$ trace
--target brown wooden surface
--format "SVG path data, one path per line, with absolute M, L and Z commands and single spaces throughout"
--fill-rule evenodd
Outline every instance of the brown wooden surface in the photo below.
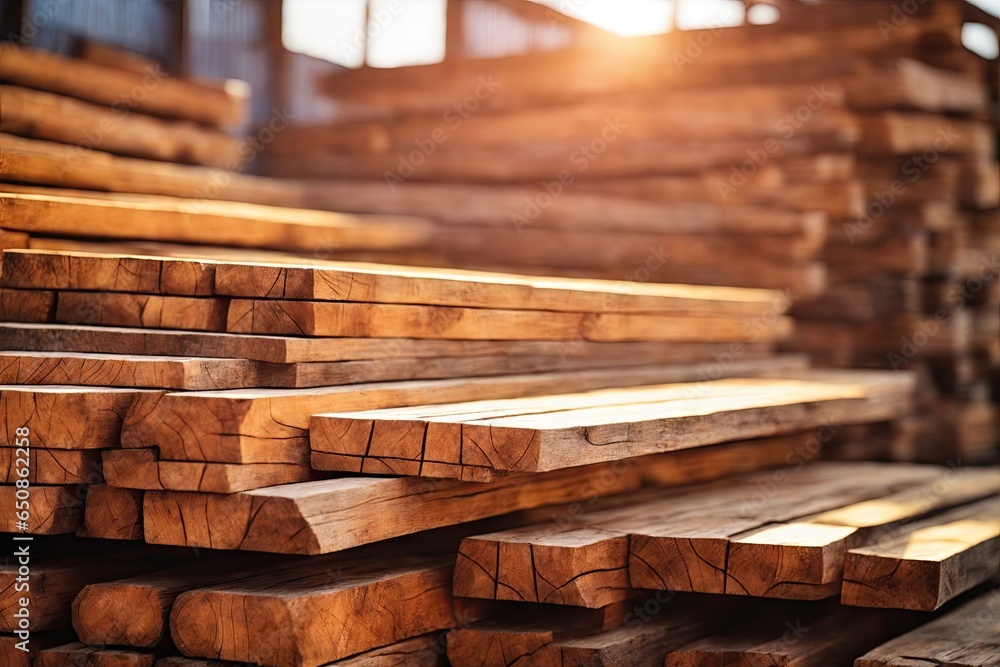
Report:
M 148 396 L 133 407 L 122 430 L 121 443 L 123 447 L 158 448 L 163 460 L 196 460 L 241 463 L 306 463 L 309 457 L 308 428 L 312 414 L 455 402 L 461 400 L 489 400 L 671 382 L 692 382 L 703 378 L 705 362 L 693 364 L 559 372 L 489 378 L 386 383 L 303 390 L 238 390 L 222 392 L 182 392 Z M 720 376 L 756 377 L 766 374 L 802 371 L 805 359 L 792 356 L 757 360 L 736 358 L 730 363 L 711 367 L 711 372 Z
M 84 531 L 87 537 L 120 540 L 139 540 L 143 539 L 142 514 L 142 491 L 120 488 L 104 484 L 88 487 L 85 506 Z

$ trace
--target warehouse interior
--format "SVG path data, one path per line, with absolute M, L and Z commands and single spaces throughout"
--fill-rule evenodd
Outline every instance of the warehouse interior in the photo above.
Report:
M 599 667 L 1000 667 L 1000 0 L 0 0 L 0 573 L 0 667 Z

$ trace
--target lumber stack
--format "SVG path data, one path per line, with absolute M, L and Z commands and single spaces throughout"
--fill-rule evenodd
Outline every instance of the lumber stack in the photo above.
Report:
M 996 664 L 995 611 L 1000 573 L 1000 469 L 967 466 L 993 432 L 994 408 L 983 400 L 985 318 L 967 341 L 957 325 L 928 336 L 912 372 L 878 362 L 885 346 L 948 297 L 950 285 L 972 265 L 969 249 L 991 243 L 993 218 L 965 216 L 995 206 L 979 67 L 957 48 L 955 3 L 932 2 L 885 38 L 870 29 L 887 6 L 882 2 L 789 9 L 776 27 L 734 29 L 690 62 L 677 61 L 676 36 L 622 42 L 622 50 L 509 58 L 489 63 L 502 85 L 480 78 L 483 62 L 345 75 L 333 92 L 350 103 L 352 119 L 339 127 L 282 129 L 261 159 L 283 179 L 236 174 L 247 145 L 227 134 L 246 101 L 232 89 L 163 77 L 148 101 L 116 115 L 123 87 L 140 85 L 147 65 L 96 54 L 76 62 L 10 46 L 0 47 L 0 93 L 13 111 L 0 124 L 0 474 L 0 531 L 9 550 L 0 559 L 0 664 L 15 667 L 265 667 L 503 665 L 903 665 L 918 661 L 985 667 Z M 944 157 L 854 244 L 841 241 L 841 227 L 863 212 L 868 189 L 892 183 L 893 171 L 944 119 L 962 128 Z M 726 190 L 733 167 L 762 149 L 767 157 L 741 185 Z M 77 137 L 112 117 L 122 128 L 83 151 Z M 427 135 L 436 147 L 411 174 L 399 160 Z M 929 459 L 968 441 L 953 466 L 874 459 Z M 439 115 L 471 92 L 482 108 L 476 114 Z M 961 307 L 955 322 L 996 304 L 987 297 Z M 838 39 L 845 57 L 831 63 L 827 39 Z M 830 365 L 865 368 L 815 368 L 801 350 Z M 809 121 L 784 115 L 806 105 Z M 949 399 L 927 402 L 935 386 Z
M 922 461 L 993 461 L 1000 432 L 995 401 L 1000 333 L 997 252 L 1000 171 L 995 148 L 995 95 L 989 84 L 989 64 L 961 46 L 962 25 L 977 15 L 964 1 L 934 0 L 900 14 L 896 2 L 787 4 L 777 24 L 684 32 L 632 39 L 609 38 L 599 47 L 385 70 L 340 71 L 323 81 L 326 91 L 346 112 L 336 125 L 288 127 L 262 156 L 262 167 L 273 176 L 310 178 L 328 201 L 343 210 L 384 214 L 415 213 L 434 220 L 433 239 L 422 248 L 389 253 L 391 261 L 630 280 L 766 287 L 785 291 L 800 323 L 788 346 L 830 366 L 917 370 L 923 377 L 921 413 L 900 424 L 886 457 Z M 386 258 L 383 252 L 349 254 L 360 259 Z

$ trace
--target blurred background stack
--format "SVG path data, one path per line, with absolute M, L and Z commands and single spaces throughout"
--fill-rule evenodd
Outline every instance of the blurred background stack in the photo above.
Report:
M 26 0 L 0 8 L 0 295 L 0 664 L 15 667 L 319 667 L 323 665 L 798 665 L 1000 665 L 999 624 L 1000 187 L 996 15 L 966 1 L 557 0 L 90 0 L 76 4 Z

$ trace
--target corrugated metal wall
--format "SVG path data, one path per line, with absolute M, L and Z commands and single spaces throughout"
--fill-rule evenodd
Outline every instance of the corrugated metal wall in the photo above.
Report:
M 31 46 L 63 53 L 71 53 L 76 39 L 83 37 L 110 44 L 152 57 L 168 66 L 175 62 L 177 27 L 174 0 L 88 0 L 84 2 L 73 0 L 28 0 L 25 4 L 22 24 L 23 40 Z

